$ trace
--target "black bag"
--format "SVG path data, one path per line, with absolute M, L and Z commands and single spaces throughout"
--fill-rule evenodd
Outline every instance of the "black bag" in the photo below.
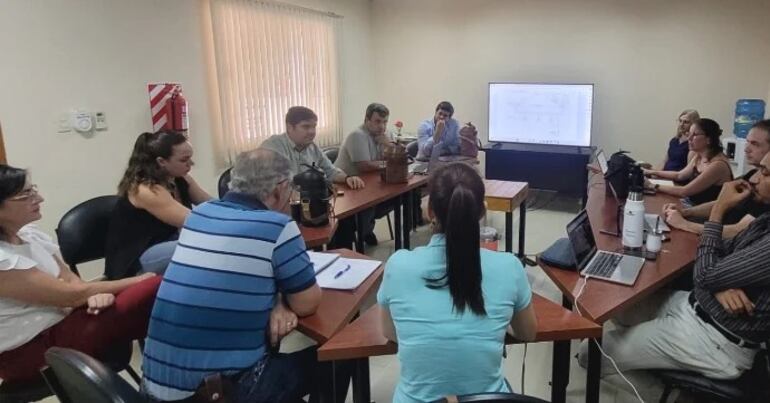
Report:
M 607 188 L 607 195 L 611 194 L 612 190 L 610 187 L 611 185 L 617 195 L 618 199 L 623 200 L 627 198 L 629 191 L 629 174 L 630 176 L 632 166 L 636 164 L 636 161 L 632 158 L 628 156 L 626 151 L 619 151 L 611 155 L 611 156 L 608 162 L 608 171 L 605 176 L 605 180 Z

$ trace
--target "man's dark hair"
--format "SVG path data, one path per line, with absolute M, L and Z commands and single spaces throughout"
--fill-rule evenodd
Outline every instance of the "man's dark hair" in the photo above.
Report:
M 371 103 L 366 110 L 365 118 L 368 120 L 372 118 L 373 114 L 376 113 L 382 117 L 386 118 L 389 116 L 389 112 L 388 108 L 384 105 L 379 103 Z
M 435 110 L 437 113 L 440 109 L 449 113 L 449 114 L 451 118 L 454 113 L 454 108 L 452 104 L 450 102 L 446 101 L 441 101 L 437 106 Z
M 761 120 L 755 123 L 752 127 L 752 129 L 759 129 L 764 131 L 767 136 L 767 141 L 770 142 L 770 119 L 764 119 L 766 120 Z
M 317 115 L 310 109 L 306 107 L 302 106 L 294 106 L 288 109 L 285 119 L 286 125 L 294 126 L 303 121 L 318 120 Z

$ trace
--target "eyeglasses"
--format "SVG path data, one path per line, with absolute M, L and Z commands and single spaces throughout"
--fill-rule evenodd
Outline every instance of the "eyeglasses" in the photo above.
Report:
M 15 196 L 9 198 L 6 200 L 13 201 L 27 201 L 34 198 L 38 197 L 39 195 L 37 186 L 33 184 L 29 188 L 24 189 Z

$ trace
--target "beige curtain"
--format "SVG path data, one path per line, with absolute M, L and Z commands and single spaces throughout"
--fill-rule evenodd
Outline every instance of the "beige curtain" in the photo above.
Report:
M 239 152 L 255 148 L 268 137 L 285 131 L 284 116 L 289 107 L 299 105 L 311 108 L 319 117 L 316 142 L 320 146 L 340 144 L 341 132 L 338 67 L 340 18 L 329 14 L 284 4 L 254 0 L 211 0 L 211 17 L 217 82 L 222 129 L 219 135 L 219 144 L 227 159 L 231 159 Z

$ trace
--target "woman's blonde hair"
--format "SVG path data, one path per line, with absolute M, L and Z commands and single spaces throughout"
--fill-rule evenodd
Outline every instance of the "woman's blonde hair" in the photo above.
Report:
M 684 109 L 678 116 L 678 118 L 681 118 L 682 116 L 686 116 L 690 119 L 691 123 L 701 118 L 698 111 L 694 109 Z M 676 136 L 678 137 L 679 136 L 678 129 L 678 124 L 677 127 L 677 131 Z

